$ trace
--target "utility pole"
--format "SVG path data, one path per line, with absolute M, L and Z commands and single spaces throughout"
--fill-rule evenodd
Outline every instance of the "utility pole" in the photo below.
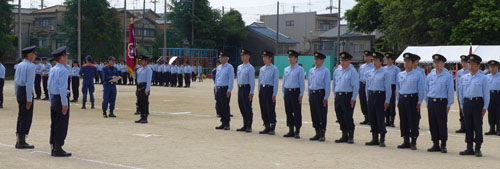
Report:
M 22 26 L 21 19 L 21 0 L 18 0 L 18 52 L 19 58 L 22 58 L 22 43 L 21 40 L 22 42 L 21 24 Z
M 295 13 L 295 9 L 299 7 L 295 5 L 292 6 L 293 9 L 293 13 Z
M 192 29 L 191 30 L 191 45 L 194 45 L 194 27 L 193 20 L 195 19 L 192 19 L 191 22 Z M 195 0 L 192 0 L 192 12 L 191 10 L 192 14 L 192 18 L 194 18 L 194 12 L 195 4 Z
M 145 21 L 146 17 L 145 2 L 147 0 L 143 0 L 143 11 L 142 15 L 143 13 L 142 28 L 142 46 L 144 49 L 144 41 L 145 31 L 146 33 L 145 29 L 146 19 Z
M 165 51 L 165 55 L 166 57 L 167 43 L 167 7 L 168 3 L 167 5 L 167 0 L 164 0 L 165 4 L 164 9 L 164 31 L 163 29 L 164 33 L 164 40 L 163 38 L 164 43 L 163 47 Z
M 279 50 L 278 51 L 279 45 L 279 1 L 277 1 L 277 13 L 276 18 L 277 16 L 277 23 L 276 21 L 277 26 L 276 33 L 276 40 L 275 51 L 275 55 L 277 55 Z
M 81 63 L 81 0 L 78 0 L 78 23 L 77 27 L 78 31 L 78 41 L 77 48 L 78 62 Z
M 326 10 L 330 10 L 330 14 L 332 14 L 333 10 L 333 9 L 337 9 L 337 8 L 333 6 L 333 0 L 330 0 L 330 6 L 328 6 L 327 5 Z
M 123 13 L 124 11 L 123 24 L 123 39 L 124 37 L 123 42 L 123 55 L 125 62 L 127 59 L 127 48 L 128 50 L 127 43 L 128 42 L 127 39 L 126 26 L 127 20 L 127 8 L 126 3 L 127 5 L 127 0 L 124 0 L 124 8 Z
M 312 6 L 311 0 L 308 0 L 310 1 L 306 4 L 309 6 L 309 12 L 311 12 L 311 4 Z
M 225 13 L 224 6 L 222 6 L 222 15 L 226 14 Z
M 338 7 L 338 30 L 337 34 L 338 32 L 337 41 L 337 63 L 339 63 L 340 47 L 340 32 L 341 24 L 340 26 L 341 22 L 341 0 L 339 0 Z
M 156 13 L 156 3 L 158 3 L 158 1 L 156 0 L 151 0 L 151 3 L 155 4 L 154 5 L 154 13 Z
M 43 9 L 44 7 L 44 0 L 41 0 L 41 4 L 40 8 Z

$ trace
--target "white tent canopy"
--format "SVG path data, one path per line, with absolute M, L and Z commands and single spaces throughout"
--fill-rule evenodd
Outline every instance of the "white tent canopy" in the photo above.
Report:
M 437 54 L 441 54 L 447 58 L 447 63 L 453 63 L 460 62 L 460 55 L 468 55 L 470 50 L 471 46 L 408 46 L 401 54 L 395 62 L 402 63 L 403 59 L 402 55 L 407 52 L 419 55 L 421 58 L 420 63 L 431 63 L 433 60 L 431 55 Z M 500 46 L 491 46 L 473 45 L 472 48 L 472 53 L 480 56 L 485 64 L 490 60 L 500 60 Z

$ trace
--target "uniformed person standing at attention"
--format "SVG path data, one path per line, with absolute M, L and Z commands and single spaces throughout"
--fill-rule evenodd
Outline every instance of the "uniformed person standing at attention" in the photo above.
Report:
M 364 115 L 364 121 L 360 122 L 360 124 L 369 124 L 368 108 L 367 104 L 366 83 L 367 74 L 368 70 L 369 70 L 373 69 L 372 56 L 372 52 L 370 51 L 364 51 L 364 59 L 365 63 L 360 66 L 359 69 L 359 78 L 360 82 L 359 93 L 359 97 L 362 114 Z
M 397 76 L 401 71 L 401 69 L 394 65 L 394 61 L 396 60 L 396 56 L 390 53 L 385 54 L 387 66 L 384 66 L 390 75 L 391 79 L 391 85 L 392 93 L 390 101 L 389 108 L 385 111 L 386 115 L 386 126 L 395 127 L 394 122 L 396 114 L 396 87 L 396 80 Z
M 4 61 L 0 60 L 0 108 L 3 108 L 3 91 L 5 80 L 5 74 L 6 70 L 4 66 L 3 67 L 3 62 Z
M 189 66 L 189 61 L 186 61 L 184 64 L 183 72 L 184 74 L 184 78 L 185 84 L 184 88 L 189 88 L 191 83 L 191 79 L 190 77 L 192 70 L 190 64 Z
M 340 129 L 342 132 L 342 137 L 334 142 L 341 143 L 346 142 L 350 144 L 354 144 L 354 132 L 355 126 L 353 118 L 353 113 L 355 105 L 356 99 L 359 89 L 359 75 L 354 67 L 351 63 L 352 55 L 346 52 L 342 52 L 340 55 L 340 66 L 334 71 L 333 78 L 334 76 L 333 84 L 335 108 L 336 115 L 340 125 Z
M 98 76 L 97 75 L 97 69 L 95 64 L 92 64 L 92 55 L 91 57 L 90 55 L 86 57 L 87 64 L 83 65 L 79 73 L 83 78 L 82 87 L 83 98 L 82 99 L 82 109 L 86 109 L 87 93 L 88 92 L 90 96 L 91 108 L 92 109 L 94 109 L 94 94 L 93 96 L 94 90 L 94 83 L 93 79 Z
M 45 97 L 41 100 L 48 100 L 49 98 L 49 96 L 47 88 L 48 76 L 49 72 L 52 67 L 52 65 L 48 63 L 47 62 L 47 58 L 42 58 L 42 70 L 41 68 L 42 76 L 42 80 L 43 90 Z
M 479 72 L 480 64 L 482 60 L 480 56 L 474 54 L 468 55 L 468 61 L 470 68 L 470 73 L 464 75 L 461 80 L 462 80 L 460 90 L 461 95 L 460 96 L 461 108 L 464 115 L 466 136 L 465 140 L 467 144 L 467 149 L 461 152 L 460 151 L 460 155 L 474 155 L 477 157 L 482 157 L 481 149 L 481 145 L 483 141 L 483 137 L 482 128 L 483 122 L 482 120 L 485 114 L 489 104 L 490 100 L 490 92 L 487 77 L 483 73 Z M 475 151 L 472 149 L 474 141 L 476 143 L 475 147 Z
M 431 133 L 431 138 L 433 142 L 433 146 L 426 151 L 430 152 L 438 152 L 447 153 L 446 144 L 448 137 L 448 129 L 447 127 L 448 113 L 452 104 L 454 103 L 454 89 L 453 76 L 444 67 L 447 59 L 443 56 L 439 54 L 435 54 L 433 57 L 433 62 L 435 69 L 433 69 L 426 79 L 425 87 L 426 95 L 427 108 L 428 112 L 429 128 Z M 439 141 L 441 141 L 441 146 L 439 145 Z
M 371 146 L 375 145 L 379 145 L 381 147 L 385 147 L 385 136 L 387 132 L 386 127 L 384 122 L 385 116 L 385 112 L 388 108 L 390 102 L 390 98 L 392 94 L 391 83 L 391 78 L 389 74 L 386 69 L 382 67 L 384 55 L 378 52 L 374 52 L 373 55 L 374 59 L 373 62 L 374 68 L 367 71 L 367 81 L 366 90 L 368 106 L 372 136 L 372 140 L 370 142 L 366 142 L 365 145 Z
M 32 149 L 35 147 L 33 145 L 29 145 L 25 140 L 27 134 L 28 135 L 31 127 L 33 114 L 33 89 L 35 77 L 35 66 L 32 62 L 35 60 L 36 56 L 35 52 L 36 46 L 33 46 L 22 49 L 22 54 L 24 58 L 22 62 L 17 65 L 14 78 L 15 88 L 15 92 L 18 104 L 18 113 L 16 135 L 17 133 L 17 140 L 15 148 L 20 149 Z
M 488 62 L 489 66 L 489 71 L 492 73 L 487 75 L 490 93 L 490 102 L 488 108 L 488 120 L 490 127 L 490 131 L 484 134 L 489 135 L 496 135 L 500 136 L 500 105 L 497 104 L 500 103 L 500 76 L 498 72 L 499 70 L 500 64 L 498 61 L 492 60 Z
M 462 55 L 460 56 L 461 60 L 462 69 L 459 70 L 456 74 L 456 82 L 455 80 L 456 86 L 455 84 L 457 97 L 459 99 L 461 94 L 460 91 L 461 84 L 462 80 L 461 81 L 462 76 L 469 73 L 470 71 L 469 69 L 468 56 L 464 55 Z M 459 111 L 459 113 L 460 129 L 456 130 L 456 133 L 465 133 L 465 126 L 463 113 L 461 108 Z M 459 107 L 461 107 L 461 103 L 459 101 Z
M 422 79 L 426 79 L 427 75 L 426 74 L 426 70 L 418 66 L 419 64 L 420 59 L 421 61 L 421 57 L 418 55 L 412 54 L 415 56 L 416 60 L 414 63 L 414 69 L 418 71 L 416 72 L 419 72 L 422 77 Z M 420 109 L 417 110 L 418 114 L 418 119 L 417 124 L 419 127 L 421 116 L 421 114 Z M 419 100 L 421 100 L 424 98 L 419 98 Z
M 148 123 L 147 119 L 149 114 L 149 99 L 151 84 L 152 78 L 152 74 L 153 74 L 152 70 L 148 67 L 147 66 L 149 59 L 147 56 L 141 55 L 139 57 L 141 67 L 137 70 L 137 88 L 138 106 L 141 114 L 141 118 L 138 120 L 134 122 L 137 123 Z
M 396 86 L 396 91 L 398 98 L 398 108 L 400 115 L 400 123 L 401 135 L 404 139 L 404 143 L 397 147 L 401 149 L 407 148 L 411 148 L 412 151 L 417 149 L 416 145 L 417 139 L 419 135 L 419 111 L 421 107 L 421 103 L 425 96 L 425 79 L 413 66 L 416 59 L 416 55 L 408 53 L 404 53 L 404 63 L 405 71 L 400 72 L 397 77 Z
M 331 75 L 329 69 L 323 66 L 324 61 L 326 57 L 325 55 L 319 52 L 314 52 L 314 60 L 315 66 L 309 70 L 308 77 L 308 91 L 310 106 L 311 117 L 316 134 L 308 140 L 315 141 L 319 140 L 321 142 L 325 141 L 325 135 L 327 123 L 327 116 L 328 100 L 330 93 L 330 89 Z
M 182 88 L 183 86 L 183 81 L 184 67 L 181 62 L 182 61 L 178 61 L 177 64 L 178 64 L 177 75 L 178 88 Z
M 171 87 L 176 87 L 177 85 L 177 76 L 178 68 L 175 62 L 175 60 L 172 64 L 171 69 Z
M 104 88 L 103 95 L 102 109 L 104 118 L 108 118 L 106 110 L 107 112 L 108 104 L 110 110 L 109 117 L 116 117 L 114 114 L 115 104 L 117 92 L 116 89 L 116 83 L 118 82 L 110 82 L 110 80 L 118 78 L 120 75 L 120 73 L 117 68 L 114 67 L 115 62 L 115 58 L 111 55 L 108 59 L 108 65 L 103 68 L 102 75 L 103 83 L 104 81 L 103 88 Z
M 221 63 L 217 68 L 217 71 L 215 81 L 215 90 L 216 97 L 217 111 L 221 118 L 221 125 L 215 128 L 221 130 L 230 130 L 230 102 L 231 92 L 233 88 L 234 78 L 234 69 L 232 65 L 228 63 L 229 58 L 224 52 L 220 52 L 220 55 L 219 55 Z M 182 78 L 179 79 L 182 81 Z M 179 64 L 180 66 L 180 61 Z
M 41 79 L 42 81 L 41 74 L 42 74 L 41 70 L 43 65 L 40 62 L 40 58 L 36 58 L 35 61 L 35 80 L 34 85 L 36 96 L 35 100 L 36 99 L 37 100 L 41 99 Z
M 275 109 L 276 103 L 276 96 L 278 91 L 279 83 L 279 72 L 276 66 L 272 65 L 272 60 L 274 56 L 274 53 L 264 50 L 262 53 L 263 61 L 265 65 L 260 68 L 259 75 L 259 102 L 261 110 L 261 114 L 265 129 L 259 132 L 259 134 L 266 134 L 273 135 L 275 134 L 276 120 L 276 113 Z
M 243 63 L 237 67 L 237 74 L 238 96 L 238 102 L 239 108 L 243 118 L 243 127 L 236 130 L 239 131 L 252 132 L 253 115 L 252 106 L 252 102 L 254 94 L 255 78 L 255 70 L 253 66 L 249 62 L 250 58 L 252 54 L 251 51 L 243 49 L 241 52 L 241 59 Z
M 50 108 L 51 114 L 51 122 L 50 143 L 52 147 L 51 155 L 57 157 L 67 157 L 73 155 L 67 152 L 62 149 L 63 144 L 64 145 L 67 134 L 70 113 L 69 96 L 69 90 L 67 90 L 67 80 L 69 76 L 69 72 L 65 66 L 65 64 L 67 61 L 66 46 L 64 46 L 51 53 L 57 62 L 55 67 L 50 71 L 48 83 L 48 88 L 50 95 L 50 100 L 51 104 Z
M 79 82 L 80 74 L 79 76 L 80 69 L 78 61 L 74 60 L 76 61 L 73 61 L 73 67 L 72 67 L 70 72 L 72 92 L 73 94 L 73 100 L 70 102 L 77 102 L 79 95 Z
M 290 66 L 286 67 L 284 70 L 282 91 L 284 96 L 285 110 L 287 117 L 287 125 L 289 128 L 289 132 L 283 136 L 286 137 L 293 137 L 299 140 L 300 136 L 300 129 L 302 125 L 302 115 L 301 111 L 302 107 L 302 100 L 305 87 L 305 75 L 304 70 L 301 66 L 297 65 L 299 53 L 293 50 L 288 50 L 288 59 Z

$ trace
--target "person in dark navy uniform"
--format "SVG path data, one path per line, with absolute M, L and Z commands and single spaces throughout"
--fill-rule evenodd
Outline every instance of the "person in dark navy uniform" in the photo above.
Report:
M 33 46 L 22 49 L 22 54 L 24 58 L 22 62 L 17 65 L 14 78 L 15 92 L 18 105 L 17 129 L 16 130 L 17 139 L 16 143 L 15 148 L 20 149 L 34 149 L 34 146 L 27 143 L 25 139 L 29 132 L 31 127 L 33 115 L 33 89 L 35 77 L 35 66 L 32 62 L 35 60 L 36 56 L 35 52 L 36 46 Z
M 43 66 L 40 62 L 40 58 L 36 58 L 35 61 L 35 80 L 34 84 L 36 96 L 35 100 L 40 100 L 41 98 L 41 80 L 42 82 L 41 74 L 42 74 L 41 70 Z
M 106 118 L 108 117 L 106 112 L 109 104 L 110 113 L 109 111 L 109 117 L 116 117 L 114 114 L 115 105 L 117 92 L 116 90 L 116 86 L 117 82 L 115 81 L 110 81 L 116 79 L 120 77 L 120 72 L 114 67 L 115 59 L 112 55 L 108 59 L 108 64 L 107 66 L 103 68 L 102 75 L 103 83 L 104 81 L 103 88 L 104 88 L 103 95 L 102 109 L 103 113 L 103 117 Z
M 56 64 L 50 72 L 48 82 L 48 88 L 50 95 L 50 99 L 51 107 L 50 105 L 51 117 L 50 144 L 52 145 L 51 155 L 55 157 L 68 157 L 72 155 L 72 154 L 62 149 L 62 147 L 65 143 L 66 136 L 67 136 L 69 120 L 70 113 L 69 94 L 70 92 L 67 88 L 67 80 L 69 76 L 69 72 L 65 65 L 67 61 L 66 46 L 64 46 L 51 53 L 57 62 Z
M 460 151 L 460 155 L 474 155 L 477 157 L 482 157 L 481 146 L 483 142 L 483 137 L 482 128 L 483 122 L 482 120 L 485 114 L 489 104 L 490 100 L 490 94 L 488 82 L 487 78 L 483 73 L 479 72 L 480 64 L 483 59 L 479 56 L 474 54 L 468 55 L 468 62 L 470 66 L 470 73 L 465 74 L 461 79 L 460 96 L 460 104 L 462 111 L 464 114 L 465 129 L 466 133 L 465 141 L 467 144 L 467 149 L 461 152 Z M 474 150 L 473 148 L 473 143 L 476 143 Z
M 359 123 L 363 125 L 368 125 L 369 123 L 368 109 L 367 104 L 367 100 L 366 95 L 367 97 L 366 90 L 366 78 L 367 72 L 373 68 L 372 57 L 372 52 L 370 51 L 365 50 L 364 53 L 364 61 L 365 63 L 360 66 L 359 69 L 359 78 L 360 82 L 359 93 L 359 97 L 361 110 L 365 120 Z
M 500 136 L 500 105 L 497 103 L 500 103 L 500 75 L 498 72 L 500 65 L 499 61 L 491 60 L 488 62 L 489 68 L 489 70 L 491 73 L 487 75 L 489 85 L 490 95 L 490 103 L 488 107 L 488 120 L 490 127 L 490 128 L 489 132 L 485 133 L 485 135 L 496 135 Z
M 96 65 L 92 63 L 92 55 L 91 57 L 90 55 L 86 57 L 87 64 L 83 65 L 79 72 L 80 76 L 84 77 L 83 78 L 82 87 L 83 98 L 82 99 L 82 109 L 86 109 L 87 93 L 90 95 L 91 109 L 94 109 L 94 94 L 93 96 L 94 90 L 94 82 L 93 80 L 98 76 L 97 71 Z

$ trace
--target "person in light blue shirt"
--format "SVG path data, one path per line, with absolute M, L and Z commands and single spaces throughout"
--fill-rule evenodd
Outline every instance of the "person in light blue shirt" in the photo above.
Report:
M 177 78 L 178 86 L 176 86 L 180 88 L 183 87 L 183 83 L 184 67 L 181 62 L 182 61 L 178 61 L 177 76 Z
M 189 61 L 186 61 L 184 64 L 183 70 L 184 76 L 185 85 L 184 88 L 189 88 L 191 83 L 191 78 L 190 78 L 192 70 L 190 64 L 189 66 Z
M 490 131 L 484 134 L 489 135 L 496 135 L 500 136 L 500 105 L 497 103 L 500 103 L 500 75 L 498 72 L 500 65 L 499 61 L 492 60 L 488 61 L 488 62 L 490 74 L 486 75 L 487 76 L 490 93 L 490 102 L 488 108 L 488 120 L 490 127 Z
M 370 121 L 372 136 L 372 140 L 364 145 L 372 146 L 376 146 L 385 147 L 385 136 L 387 132 L 385 122 L 384 124 L 385 112 L 389 105 L 392 92 L 391 85 L 391 78 L 389 74 L 386 69 L 382 67 L 384 55 L 378 52 L 373 52 L 374 61 L 373 59 L 374 69 L 368 70 L 367 75 L 366 91 L 368 104 L 368 110 L 370 113 Z
M 197 68 L 198 76 L 199 76 L 198 79 L 199 77 L 199 82 L 203 82 L 203 68 L 201 64 L 202 63 L 200 63 Z
M 452 104 L 454 103 L 454 89 L 453 76 L 444 68 L 446 60 L 446 58 L 438 53 L 433 56 L 433 62 L 435 69 L 433 69 L 426 79 L 425 87 L 426 95 L 427 108 L 428 112 L 429 128 L 431 133 L 431 139 L 434 145 L 426 151 L 430 152 L 438 152 L 447 153 L 446 144 L 448 137 L 447 123 L 448 119 L 448 113 Z M 439 141 L 442 141 L 440 146 Z
M 368 70 L 374 69 L 373 68 L 373 64 L 371 63 L 372 59 L 372 52 L 367 50 L 365 51 L 364 52 L 364 59 L 365 63 L 360 66 L 358 70 L 359 72 L 360 87 L 359 88 L 359 97 L 361 109 L 361 111 L 364 117 L 364 121 L 360 122 L 360 124 L 364 125 L 368 125 L 369 123 L 368 111 L 367 100 L 366 95 L 367 97 L 366 90 L 366 81 L 367 75 L 366 77 Z
M 460 151 L 460 155 L 474 155 L 477 157 L 482 157 L 481 149 L 481 145 L 483 141 L 483 132 L 482 134 L 483 118 L 489 105 L 490 97 L 490 92 L 487 77 L 483 74 L 479 72 L 480 64 L 482 60 L 480 56 L 474 54 L 468 55 L 468 60 L 470 68 L 470 73 L 464 75 L 461 80 L 462 80 L 460 90 L 460 105 L 464 116 L 466 136 L 465 140 L 467 144 L 467 149 L 461 152 Z M 472 149 L 474 141 L 477 144 L 474 150 Z
M 342 137 L 334 142 L 338 143 L 342 143 L 346 142 L 350 144 L 354 144 L 354 132 L 355 126 L 353 118 L 353 114 L 355 105 L 356 98 L 359 90 L 359 74 L 351 63 L 352 55 L 347 52 L 341 52 L 340 55 L 340 66 L 334 71 L 333 76 L 333 82 L 334 102 L 336 115 L 342 132 Z
M 401 135 L 404 139 L 403 143 L 397 147 L 401 149 L 406 148 L 410 148 L 413 150 L 417 150 L 416 143 L 417 139 L 419 135 L 419 114 L 421 103 L 425 96 L 425 79 L 419 71 L 414 68 L 414 63 L 417 59 L 417 55 L 413 54 L 404 54 L 404 63 L 405 71 L 399 73 L 397 77 L 396 86 L 396 90 L 398 101 L 398 107 L 400 115 L 400 121 Z
M 136 123 L 148 123 L 149 107 L 149 98 L 153 72 L 152 71 L 147 65 L 149 59 L 147 56 L 141 55 L 140 54 L 139 58 L 141 65 L 141 66 L 137 71 L 137 91 L 136 91 L 138 99 L 138 104 L 139 110 L 141 114 L 141 118 L 138 120 L 134 122 Z
M 289 128 L 289 132 L 283 136 L 286 137 L 293 137 L 299 140 L 300 136 L 300 131 L 302 124 L 302 115 L 301 111 L 302 107 L 302 101 L 303 95 L 305 88 L 305 74 L 303 68 L 297 64 L 298 60 L 299 52 L 292 50 L 288 50 L 288 61 L 290 65 L 284 69 L 283 80 L 283 85 L 282 89 L 285 107 L 285 111 L 287 116 L 287 125 Z
M 319 52 L 314 52 L 314 66 L 309 70 L 308 77 L 308 91 L 310 107 L 311 116 L 312 122 L 316 132 L 316 134 L 308 140 L 313 141 L 317 141 L 324 142 L 327 123 L 327 117 L 328 99 L 330 94 L 331 84 L 331 75 L 329 69 L 323 66 L 324 61 L 326 57 L 325 55 Z
M 29 145 L 25 140 L 27 134 L 28 135 L 31 127 L 33 114 L 33 89 L 35 77 L 35 66 L 32 62 L 35 60 L 36 56 L 35 51 L 37 46 L 32 46 L 22 49 L 23 61 L 18 64 L 15 72 L 14 81 L 15 93 L 18 105 L 19 110 L 18 108 L 17 126 L 16 130 L 17 140 L 15 148 L 20 149 L 32 149 L 35 147 L 33 145 Z
M 461 63 L 462 69 L 459 70 L 456 74 L 455 86 L 456 90 L 457 100 L 461 99 L 460 98 L 461 93 L 459 92 L 461 91 L 460 87 L 462 86 L 461 84 L 462 78 L 464 75 L 469 73 L 470 72 L 469 68 L 468 57 L 469 56 L 463 55 L 460 56 L 461 60 Z M 460 129 L 456 130 L 456 133 L 465 133 L 465 126 L 463 114 L 462 110 L 460 108 L 459 112 L 459 120 L 461 125 Z M 459 108 L 461 105 L 461 103 L 459 101 Z
M 252 132 L 253 113 L 252 108 L 252 102 L 254 94 L 255 78 L 255 70 L 253 66 L 249 62 L 252 52 L 246 49 L 242 49 L 240 55 L 241 55 L 241 59 L 243 63 L 237 67 L 237 74 L 238 96 L 238 102 L 239 108 L 243 118 L 243 127 L 236 130 L 238 131 L 247 132 Z
M 221 118 L 221 125 L 215 128 L 218 130 L 230 130 L 230 100 L 231 92 L 233 88 L 234 78 L 234 69 L 232 65 L 228 63 L 229 57 L 224 52 L 220 52 L 220 57 L 221 65 L 218 66 L 217 69 L 215 84 L 215 91 L 217 108 L 218 113 Z
M 390 101 L 389 108 L 385 111 L 386 115 L 386 126 L 395 127 L 394 122 L 396 114 L 396 80 L 397 76 L 401 71 L 401 69 L 395 65 L 394 66 L 394 62 L 396 59 L 396 55 L 395 55 L 391 53 L 386 53 L 385 55 L 387 66 L 383 66 L 385 67 L 391 78 L 391 85 L 392 93 Z
M 174 64 L 170 67 L 172 67 L 171 70 L 171 87 L 176 87 L 177 85 L 177 78 L 178 74 L 177 76 L 178 69 L 177 64 L 176 66 L 175 62 L 171 63 Z
M 42 58 L 42 66 L 41 70 L 42 82 L 44 95 L 45 97 L 41 100 L 47 100 L 49 99 L 48 88 L 47 90 L 48 82 L 48 77 L 49 72 L 52 67 L 52 65 L 48 63 L 47 62 L 47 58 Z
M 73 100 L 70 102 L 77 102 L 79 95 L 79 91 L 80 73 L 79 75 L 80 69 L 78 61 L 74 60 L 76 61 L 73 61 L 73 65 L 70 70 L 71 85 L 73 96 Z
M 4 62 L 0 60 L 0 108 L 3 108 L 3 91 L 5 80 L 5 70 L 6 70 L 2 62 Z
M 67 81 L 69 77 L 70 71 L 65 65 L 67 61 L 66 47 L 64 46 L 51 53 L 57 62 L 55 66 L 50 70 L 49 74 L 48 85 L 48 89 L 50 94 L 51 112 L 51 120 L 50 143 L 52 147 L 51 155 L 57 157 L 67 157 L 72 155 L 61 148 L 65 144 L 65 140 L 67 135 L 70 112 L 69 95 L 68 85 Z
M 259 87 L 258 85 L 259 97 L 259 101 L 261 112 L 261 116 L 265 127 L 266 128 L 258 133 L 261 134 L 266 134 L 273 135 L 275 134 L 276 120 L 276 113 L 275 109 L 276 103 L 276 96 L 278 91 L 279 83 L 279 72 L 276 66 L 272 65 L 272 59 L 275 55 L 271 52 L 265 50 L 262 52 L 263 60 L 265 65 L 260 68 L 258 81 Z
M 36 58 L 35 61 L 35 78 L 34 87 L 36 95 L 36 98 L 34 99 L 38 100 L 41 99 L 41 87 L 42 75 L 41 77 L 42 71 L 42 66 L 43 66 L 40 62 L 40 58 Z
M 122 83 L 123 81 L 122 85 L 127 85 L 129 80 L 129 75 L 127 67 L 126 69 L 126 65 L 125 61 L 123 61 L 121 67 L 120 72 L 121 70 L 122 79 Z

